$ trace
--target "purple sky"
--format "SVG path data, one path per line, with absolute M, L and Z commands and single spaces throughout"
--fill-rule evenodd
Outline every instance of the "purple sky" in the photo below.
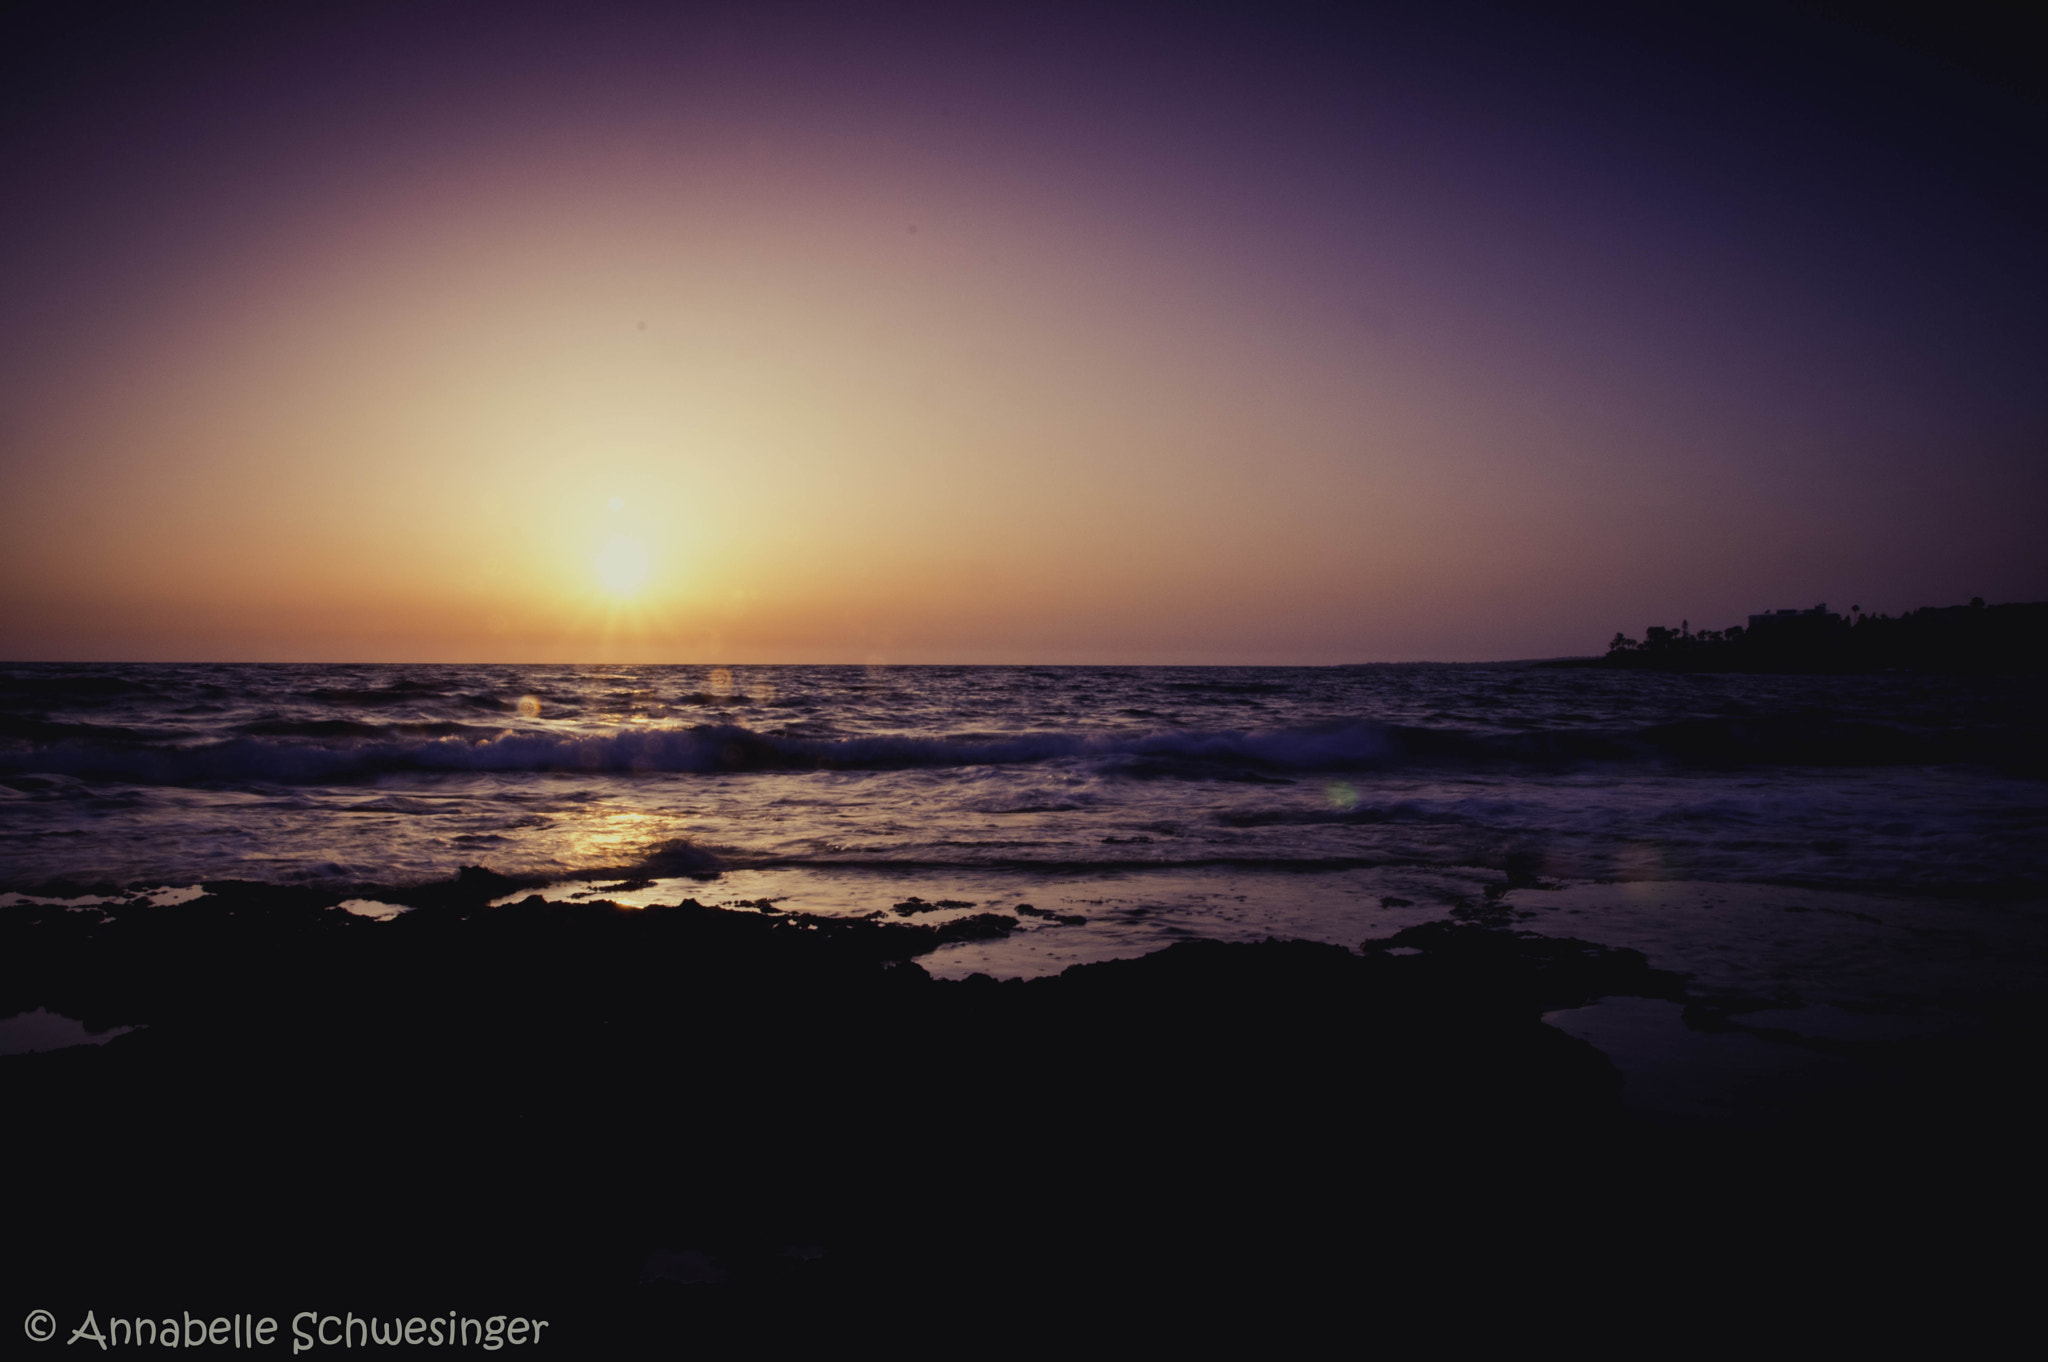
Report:
M 2048 205 L 2039 32 L 1964 6 L 1915 31 L 1841 22 L 1829 6 L 1724 7 L 1657 21 L 1598 6 L 1387 5 L 1333 18 L 1287 7 L 494 5 L 38 5 L 11 18 L 0 90 L 0 656 L 19 658 L 1324 662 L 1595 652 L 1614 631 L 1825 601 L 1875 610 L 2046 597 Z

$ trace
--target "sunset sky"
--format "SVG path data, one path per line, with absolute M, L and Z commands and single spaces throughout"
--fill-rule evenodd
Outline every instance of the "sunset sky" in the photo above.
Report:
M 1709 7 L 1682 21 L 1587 6 L 1371 5 L 1341 21 L 1283 6 L 505 4 L 33 6 L 7 21 L 0 124 L 0 659 L 1306 663 L 1528 657 L 1598 651 L 1615 631 L 1825 602 L 1895 612 L 1927 604 L 2048 598 L 2048 117 L 2023 33 L 1953 10 L 1939 32 L 1849 27 L 1828 6 Z

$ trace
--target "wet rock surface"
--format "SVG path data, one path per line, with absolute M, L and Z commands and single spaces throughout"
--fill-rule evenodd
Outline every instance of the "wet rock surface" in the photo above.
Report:
M 0 1059 L 8 1167 L 25 1171 L 11 1206 L 7 1271 L 26 1291 L 123 1293 L 135 1312 L 229 1291 L 260 1300 L 349 1299 L 422 1313 L 514 1299 L 609 1356 L 737 1331 L 753 1339 L 872 1326 L 953 1307 L 1050 1318 L 1084 1299 L 1432 1300 L 1478 1272 L 1496 1293 L 1575 1273 L 1612 1308 L 1775 1266 L 1880 1273 L 1904 1225 L 1958 1233 L 1993 1189 L 2009 1205 L 2036 1192 L 2012 1176 L 2038 1131 L 2040 1008 L 2015 1001 L 1991 1034 L 1896 1042 L 1877 1082 L 1821 1093 L 1768 1130 L 1648 1129 L 1623 1113 L 1614 1066 L 1540 1017 L 1614 994 L 1685 1002 L 1685 982 L 1628 951 L 1471 921 L 1426 923 L 1352 951 L 1326 944 L 1193 942 L 1028 981 L 933 980 L 915 958 L 964 932 L 1005 932 L 1017 919 L 990 913 L 932 925 L 674 905 L 636 910 L 533 898 L 494 908 L 507 882 L 471 871 L 454 881 L 379 897 L 416 906 L 387 922 L 336 911 L 320 894 L 228 881 L 187 903 L 0 908 L 0 1015 L 44 1007 L 92 1027 L 143 1027 L 104 1045 Z

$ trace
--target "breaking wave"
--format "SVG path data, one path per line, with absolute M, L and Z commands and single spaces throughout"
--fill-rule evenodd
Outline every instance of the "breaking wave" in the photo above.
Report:
M 731 723 L 673 728 L 633 727 L 593 736 L 481 731 L 458 724 L 376 725 L 342 721 L 245 725 L 239 737 L 205 744 L 165 746 L 116 729 L 85 736 L 72 726 L 42 735 L 55 740 L 0 752 L 0 773 L 45 774 L 157 784 L 226 783 L 332 783 L 396 773 L 586 772 L 608 774 L 931 768 L 1017 765 L 1075 759 L 1091 762 L 1105 775 L 1255 780 L 1298 773 L 1358 771 L 1404 766 L 1560 768 L 1594 763 L 1660 761 L 1691 765 L 1875 765 L 2003 758 L 1958 734 L 1941 741 L 1880 725 L 1804 720 L 1702 720 L 1615 733 L 1561 729 L 1502 735 L 1357 722 L 1308 728 L 1206 731 L 1171 729 L 1132 733 L 1038 732 L 1014 735 L 812 737 L 763 733 Z

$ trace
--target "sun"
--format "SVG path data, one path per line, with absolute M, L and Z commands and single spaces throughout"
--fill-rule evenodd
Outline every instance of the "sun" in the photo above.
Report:
M 614 535 L 605 544 L 597 556 L 596 569 L 599 580 L 611 592 L 622 597 L 634 594 L 645 584 L 651 573 L 650 557 L 646 546 L 638 540 L 622 535 Z

